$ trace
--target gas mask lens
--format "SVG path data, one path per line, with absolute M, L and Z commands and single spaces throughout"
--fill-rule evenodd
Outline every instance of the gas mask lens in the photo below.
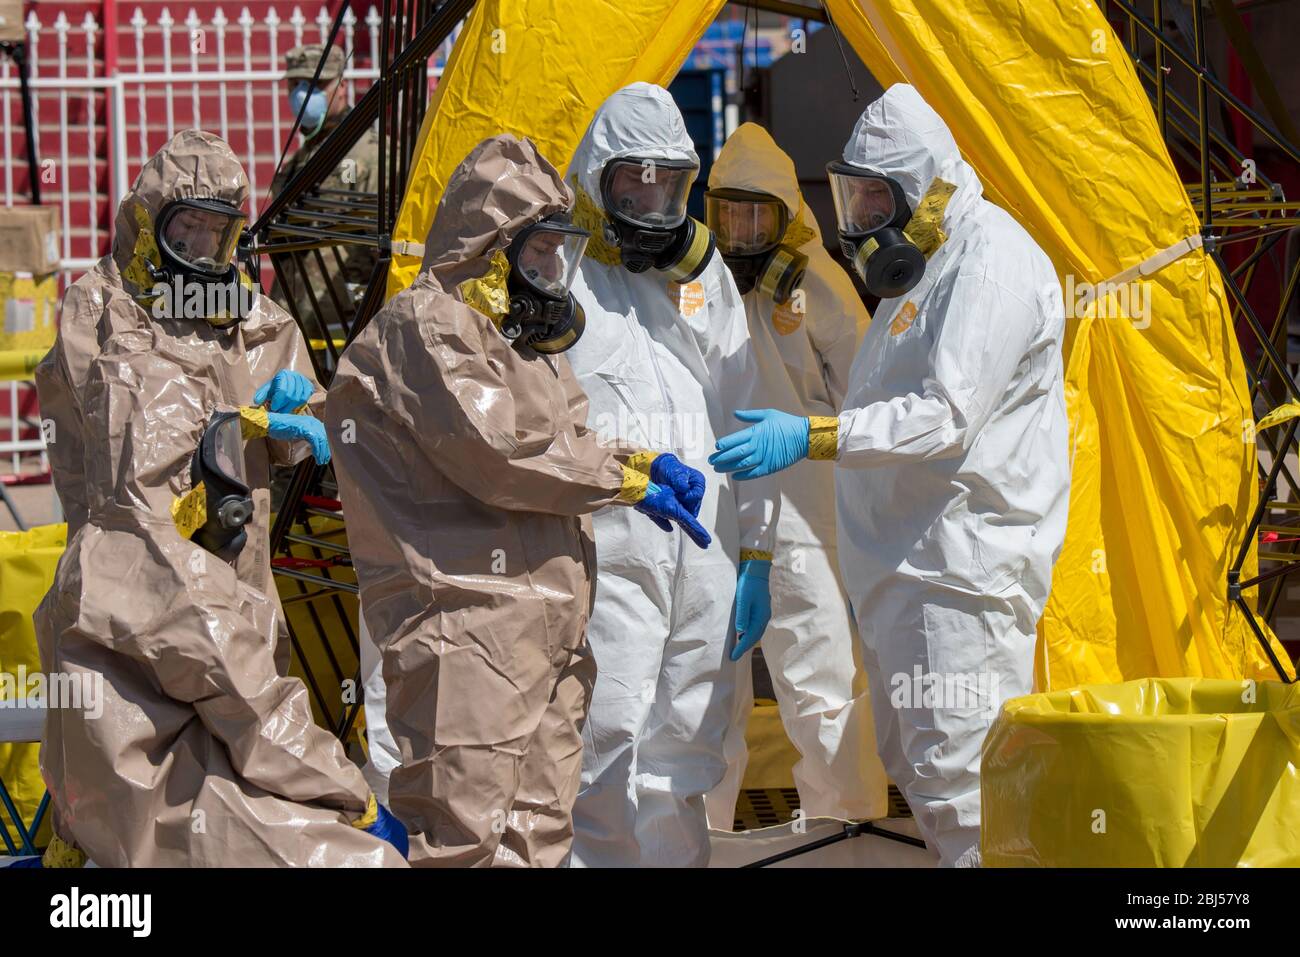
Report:
M 589 236 L 587 232 L 570 224 L 565 214 L 558 214 L 524 229 L 512 242 L 507 253 L 510 269 L 507 286 L 510 293 L 510 311 L 500 322 L 499 329 L 506 338 L 541 353 L 554 354 L 570 348 L 582 334 L 586 324 L 582 311 L 569 291 L 582 259 Z
M 892 223 L 900 211 L 888 178 L 860 170 L 842 163 L 832 163 L 827 168 L 839 231 L 848 236 L 866 235 Z
M 601 183 L 602 199 L 607 211 L 634 225 L 657 229 L 671 229 L 685 221 L 689 191 L 697 173 L 697 166 L 686 161 L 629 158 L 609 162 L 603 171 Z
M 756 255 L 774 248 L 781 240 L 788 224 L 788 214 L 783 201 L 767 194 L 731 189 L 711 189 L 705 193 L 706 223 L 714 234 L 719 251 L 725 256 L 743 256 Z
M 247 221 L 243 213 L 231 205 L 215 200 L 186 199 L 171 203 L 161 213 L 157 228 L 158 241 L 169 255 L 187 269 L 216 276 L 224 276 L 231 264 Z
M 240 420 L 237 415 L 217 419 L 211 427 L 211 460 L 219 476 L 224 482 L 247 485 L 243 452 L 243 440 Z
M 241 424 L 238 412 L 217 412 L 212 418 L 202 437 L 193 459 L 191 476 L 194 488 L 202 486 L 205 504 L 204 521 L 191 535 L 192 541 L 225 560 L 234 561 L 247 540 L 245 527 L 253 517 L 253 506 L 245 465 Z
M 559 228 L 543 222 L 520 238 L 514 257 L 513 267 L 520 279 L 544 296 L 562 298 L 568 293 L 581 261 L 589 238 L 587 232 L 569 227 Z

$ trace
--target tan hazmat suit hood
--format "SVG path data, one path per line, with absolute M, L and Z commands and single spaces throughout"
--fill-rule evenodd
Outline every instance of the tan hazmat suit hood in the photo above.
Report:
M 636 474 L 625 466 L 630 452 L 604 447 L 586 427 L 587 401 L 563 358 L 515 347 L 499 333 L 491 315 L 504 306 L 505 249 L 522 228 L 572 205 L 572 192 L 530 142 L 505 134 L 482 142 L 451 176 L 426 245 L 424 270 L 412 286 L 392 299 L 348 348 L 328 394 L 326 416 L 367 626 L 382 651 L 389 721 L 402 761 L 389 780 L 390 806 L 411 832 L 411 862 L 439 865 L 558 865 L 568 856 L 581 759 L 581 734 L 595 671 L 584 637 L 592 601 L 594 552 L 589 512 L 635 496 Z M 663 535 L 647 522 L 646 535 Z

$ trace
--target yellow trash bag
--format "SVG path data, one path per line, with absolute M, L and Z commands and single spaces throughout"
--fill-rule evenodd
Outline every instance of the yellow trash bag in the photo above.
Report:
M 1012 699 L 1005 704 L 985 743 L 982 765 L 982 853 L 984 866 L 1121 867 L 1300 866 L 1300 831 L 1294 824 L 1300 809 L 1300 689 L 1279 682 L 1194 678 L 1148 678 L 1117 684 L 1093 685 Z
M 0 532 L 0 699 L 4 699 L 2 706 L 12 706 L 11 699 L 25 697 L 26 681 L 19 681 L 23 675 L 28 678 L 42 672 L 31 615 L 52 584 L 57 563 L 66 545 L 66 524 L 40 526 L 24 532 Z M 39 743 L 26 744 L 0 744 L 0 776 L 14 801 L 26 827 L 31 823 L 45 790 L 38 763 Z M 50 838 L 48 815 L 37 838 L 37 844 L 43 846 Z M 17 839 L 11 823 L 4 814 L 0 823 Z

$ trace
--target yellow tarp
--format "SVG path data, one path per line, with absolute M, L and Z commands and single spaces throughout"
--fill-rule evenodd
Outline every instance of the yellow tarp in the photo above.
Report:
M 1256 500 L 1255 451 L 1245 374 L 1219 272 L 1203 250 L 1196 249 L 1136 287 L 1127 317 L 1069 316 L 1086 283 L 1099 283 L 1200 231 L 1199 222 L 1158 132 L 1152 109 L 1127 54 L 1095 4 L 1086 0 L 891 0 L 887 3 L 827 0 L 836 22 L 882 85 L 906 79 L 946 119 L 964 155 L 982 177 L 989 198 L 1013 213 L 1054 260 L 1067 294 L 1066 377 L 1072 428 L 1073 477 L 1069 529 L 1041 630 L 1040 687 L 1062 687 L 1145 676 L 1275 676 L 1243 619 L 1226 601 L 1227 573 Z
M 1009 701 L 988 735 L 982 768 L 982 853 L 984 866 L 1135 867 L 1300 866 L 1300 833 L 1292 820 L 1300 797 L 1300 687 L 1276 682 L 1179 678 L 1142 680 L 1027 696 Z
M 13 676 L 0 690 L 0 697 L 6 697 L 5 690 L 11 686 L 17 693 L 20 675 L 29 679 L 23 688 L 30 687 L 30 678 L 42 672 L 31 616 L 52 584 L 57 563 L 66 545 L 66 524 L 36 527 L 25 532 L 0 532 L 0 671 Z M 14 801 L 26 827 L 30 825 L 45 789 L 38 765 L 39 743 L 26 744 L 0 744 L 0 776 Z M 48 815 L 36 840 L 43 846 L 50 837 Z M 17 836 L 4 812 L 0 809 L 0 824 L 8 828 L 12 839 L 18 844 Z
M 614 91 L 637 80 L 667 85 L 723 4 L 721 0 L 479 0 L 468 17 L 431 102 L 420 137 L 406 195 L 393 234 L 394 242 L 424 243 L 447 178 L 472 148 L 488 136 L 503 132 L 529 136 L 548 160 L 563 170 L 598 106 Z M 419 272 L 420 256 L 394 255 L 388 286 L 389 296 L 408 286 Z

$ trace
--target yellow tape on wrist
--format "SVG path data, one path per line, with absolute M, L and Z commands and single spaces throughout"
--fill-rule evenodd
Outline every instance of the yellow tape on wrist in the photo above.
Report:
M 740 562 L 758 560 L 771 562 L 773 559 L 773 553 L 769 551 L 758 549 L 741 549 L 739 555 Z
M 835 460 L 838 455 L 838 417 L 830 416 L 809 416 L 809 452 L 808 459 L 813 460 Z
M 352 826 L 359 829 L 365 829 L 375 824 L 378 818 L 378 802 L 373 792 L 369 797 L 366 811 L 363 816 L 352 822 Z
M 627 465 L 623 465 L 623 484 L 617 496 L 618 500 L 633 505 L 639 503 L 645 496 L 648 489 L 649 481 L 648 475 Z
M 201 480 L 184 496 L 175 500 L 171 508 L 172 516 L 178 532 L 184 540 L 189 540 L 197 529 L 203 526 L 207 520 L 206 503 L 206 488 Z
M 245 406 L 239 409 L 241 428 L 241 434 L 244 440 L 259 438 L 266 436 L 269 429 L 269 415 L 268 410 L 258 407 Z
M 629 467 L 648 476 L 650 475 L 652 462 L 662 453 L 647 451 L 641 451 L 630 456 L 626 464 Z
M 82 851 L 61 839 L 57 834 L 52 836 L 51 841 L 42 857 L 42 867 L 47 869 L 56 868 L 81 868 L 85 866 L 86 856 Z

